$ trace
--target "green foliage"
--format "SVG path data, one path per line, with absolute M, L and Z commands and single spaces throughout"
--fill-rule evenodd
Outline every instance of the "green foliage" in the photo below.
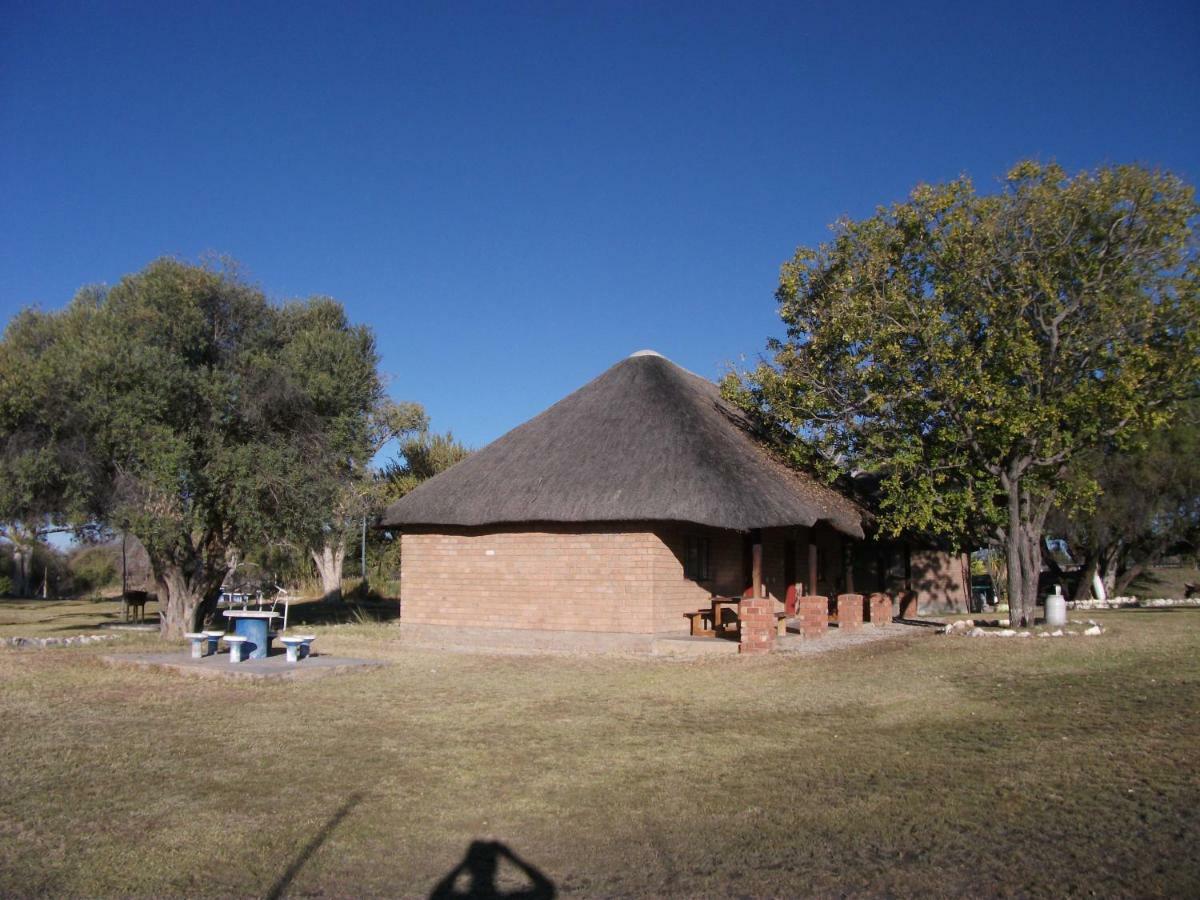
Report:
M 232 271 L 162 258 L 108 290 L 86 289 L 61 313 L 24 312 L 10 326 L 0 347 L 0 481 L 13 483 L 0 494 L 0 519 L 33 516 L 99 520 L 127 528 L 143 542 L 159 578 L 174 572 L 176 583 L 191 596 L 212 597 L 226 569 L 229 550 L 318 529 L 332 502 L 330 479 L 317 477 L 329 460 L 351 457 L 368 439 L 370 412 L 382 398 L 374 340 L 368 328 L 351 325 L 340 305 L 326 297 L 274 306 Z
M 915 530 L 945 534 L 964 542 L 1010 535 L 1010 512 L 1015 514 L 1027 552 L 1039 533 L 1067 464 L 1082 452 L 1109 443 L 1118 445 L 1163 422 L 1200 373 L 1200 268 L 1193 227 L 1198 210 L 1192 189 L 1173 176 L 1128 165 L 1068 177 L 1059 167 L 1026 162 L 1013 169 L 998 193 L 979 195 L 968 179 L 915 189 L 908 201 L 879 211 L 868 220 L 839 222 L 834 240 L 815 249 L 801 248 L 784 267 L 777 296 L 788 337 L 770 342 L 772 359 L 725 388 L 753 411 L 812 444 L 825 459 L 883 474 L 881 525 L 888 532 Z
M 7 575 L 3 576 L 0 576 L 0 596 L 11 596 L 13 587 L 11 579 Z
M 419 433 L 409 435 L 399 442 L 397 455 L 383 466 L 377 476 L 377 491 L 380 505 L 385 505 L 406 495 L 426 480 L 444 471 L 469 456 L 472 451 L 453 436 L 452 431 L 441 434 L 422 429 Z M 390 532 L 374 529 L 368 539 L 368 553 L 378 577 L 397 573 L 400 568 L 400 541 Z
M 1109 446 L 1080 455 L 1072 464 L 1068 481 L 1096 486 L 1089 503 L 1060 502 L 1050 525 L 1067 539 L 1074 553 L 1091 566 L 1095 566 L 1118 593 L 1147 566 L 1154 565 L 1167 554 L 1194 556 L 1200 548 L 1200 420 L 1200 399 L 1184 403 L 1168 423 L 1143 435 L 1124 448 Z
M 67 562 L 74 593 L 84 593 L 94 591 L 120 583 L 120 548 L 112 545 L 84 546 L 71 554 Z
M 395 500 L 407 494 L 422 482 L 446 470 L 469 455 L 472 451 L 453 437 L 452 432 L 439 434 L 423 431 L 409 437 L 400 443 L 398 456 L 383 467 L 381 474 L 386 500 Z

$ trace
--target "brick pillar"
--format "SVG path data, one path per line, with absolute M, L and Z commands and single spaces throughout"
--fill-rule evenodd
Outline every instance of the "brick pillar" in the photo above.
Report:
M 892 602 L 890 596 L 885 593 L 872 593 L 867 600 L 869 611 L 868 621 L 876 627 L 884 627 L 891 624 L 892 618 Z
M 774 648 L 776 639 L 776 621 L 774 613 L 774 599 L 753 597 L 741 599 L 738 606 L 740 633 L 739 653 L 752 654 L 770 653 Z
M 859 594 L 849 593 L 838 595 L 837 600 L 838 623 L 839 631 L 844 632 L 857 631 L 861 629 L 863 621 L 863 595 Z
M 797 597 L 797 619 L 802 636 L 806 638 L 819 638 L 825 635 L 828 629 L 828 598 L 816 595 Z
M 916 619 L 918 616 L 917 603 L 917 594 L 913 591 L 904 591 L 899 594 L 900 614 L 900 618 L 905 619 Z

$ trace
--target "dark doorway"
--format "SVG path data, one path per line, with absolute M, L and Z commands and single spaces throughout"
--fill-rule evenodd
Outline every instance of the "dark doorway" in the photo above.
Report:
M 754 545 L 761 545 L 762 539 L 761 530 L 756 529 L 747 533 L 743 538 L 743 583 L 744 587 L 741 593 L 741 597 L 753 597 L 755 592 L 753 565 Z
M 797 590 L 796 580 L 796 568 L 797 542 L 793 539 L 789 538 L 784 540 L 784 573 L 785 595 L 785 611 L 788 616 L 796 615 Z

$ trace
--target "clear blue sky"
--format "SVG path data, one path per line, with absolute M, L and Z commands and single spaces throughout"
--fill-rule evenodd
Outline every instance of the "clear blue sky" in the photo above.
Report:
M 1199 3 L 919 3 L 679 3 L 185 4 L 0 2 L 0 314 L 5 320 L 25 304 L 59 308 L 84 283 L 112 282 L 161 255 L 230 254 L 272 298 L 332 294 L 377 332 L 392 395 L 425 403 L 438 430 L 450 429 L 476 447 L 491 441 L 638 348 L 652 347 L 706 377 L 762 350 L 766 337 L 780 332 L 773 296 L 779 266 L 797 246 L 825 239 L 828 223 L 904 197 L 913 184 L 968 174 L 989 185 L 1020 158 L 1055 159 L 1072 170 L 1113 162 L 1143 161 L 1200 182 L 1200 7 Z

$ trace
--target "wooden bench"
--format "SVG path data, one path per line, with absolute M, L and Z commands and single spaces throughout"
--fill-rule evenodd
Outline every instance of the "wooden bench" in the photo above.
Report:
M 712 626 L 712 620 L 713 618 L 711 609 L 704 609 L 684 614 L 689 620 L 690 624 L 690 633 L 692 636 L 713 637 L 714 633 Z

